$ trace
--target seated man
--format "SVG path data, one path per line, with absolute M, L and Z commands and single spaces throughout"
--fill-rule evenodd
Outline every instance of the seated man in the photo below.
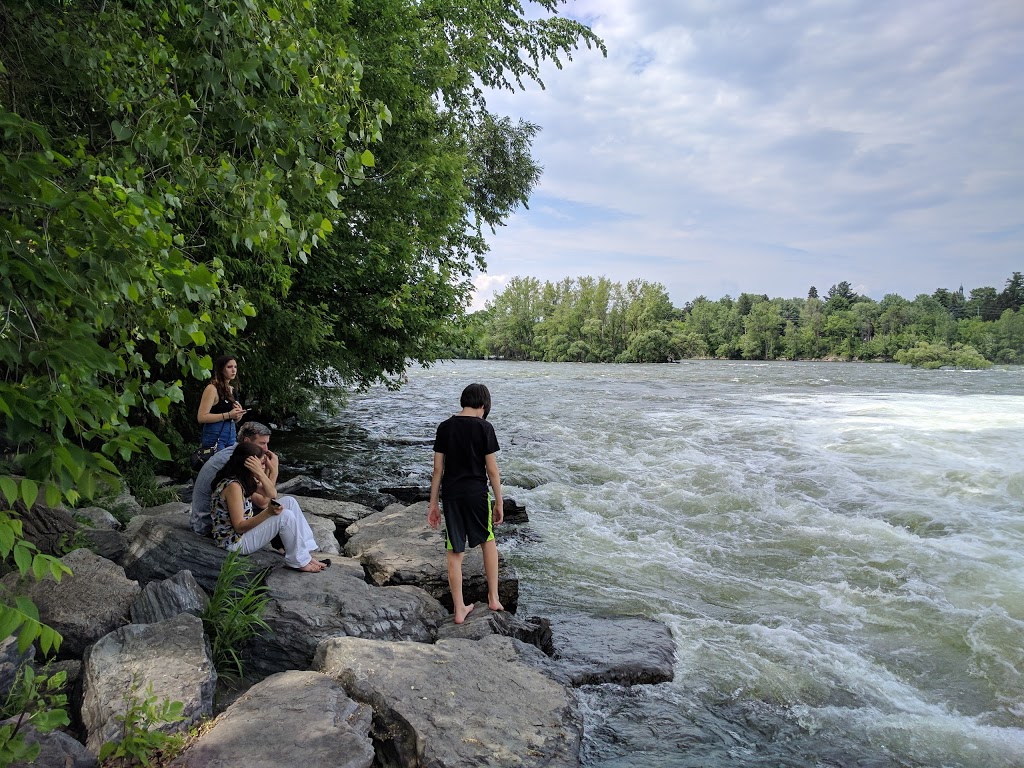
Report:
M 204 536 L 210 536 L 212 528 L 212 488 L 214 477 L 226 464 L 235 449 L 233 445 L 218 452 L 204 464 L 195 481 L 193 489 L 190 517 L 190 526 L 193 531 Z M 256 444 L 264 450 L 264 470 L 271 481 L 277 483 L 279 468 L 279 457 L 268 449 L 271 431 L 268 427 L 258 422 L 250 421 L 241 426 L 237 433 L 237 442 L 248 442 Z M 270 501 L 258 491 L 251 496 L 252 505 L 259 510 L 265 508 Z M 301 514 L 301 510 L 295 498 L 286 496 L 278 499 L 283 506 L 290 508 Z

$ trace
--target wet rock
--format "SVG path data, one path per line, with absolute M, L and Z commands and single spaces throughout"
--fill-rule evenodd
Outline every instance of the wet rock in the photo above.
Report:
M 392 496 L 398 500 L 402 504 L 409 505 L 424 501 L 429 501 L 430 495 L 430 486 L 393 486 L 379 488 L 380 493 Z
M 170 764 L 173 768 L 279 768 L 283 766 L 329 766 L 341 768 L 370 768 L 374 759 L 374 750 L 369 735 L 371 724 L 371 709 L 350 699 L 338 681 L 319 673 L 293 671 L 272 676 L 254 686 L 226 710 L 198 740 Z
M 131 604 L 140 592 L 138 583 L 126 577 L 124 569 L 86 549 L 76 549 L 60 560 L 72 570 L 72 576 L 65 575 L 59 584 L 50 575 L 38 582 L 30 578 L 19 583 L 17 572 L 3 578 L 2 583 L 9 595 L 16 592 L 29 598 L 38 607 L 40 621 L 58 631 L 64 637 L 59 652 L 61 658 L 80 658 L 88 645 L 127 622 Z
M 522 618 L 505 611 L 492 611 L 485 604 L 476 606 L 463 624 L 455 624 L 452 616 L 438 629 L 438 639 L 465 639 L 478 640 L 491 635 L 497 635 L 513 638 L 536 648 L 551 657 L 554 653 L 551 625 L 547 619 L 536 617 Z
M 434 768 L 473 766 L 577 766 L 582 726 L 571 694 L 562 686 L 519 661 L 518 641 L 493 636 L 477 641 L 456 639 L 439 641 L 436 645 L 371 642 L 354 638 L 341 638 L 324 641 L 317 650 L 314 668 L 339 680 L 353 699 L 372 705 L 374 711 L 373 732 L 380 764 L 407 767 L 430 766 Z
M 132 604 L 130 612 L 132 624 L 152 624 L 172 618 L 182 613 L 189 613 L 199 617 L 209 604 L 209 599 L 189 570 L 183 570 L 166 580 L 150 582 Z
M 433 642 L 437 628 L 447 615 L 443 607 L 425 591 L 415 587 L 375 587 L 362 580 L 362 568 L 349 558 L 332 558 L 332 567 L 315 574 L 276 569 L 268 575 L 266 582 L 271 599 L 263 616 L 272 632 L 251 642 L 246 650 L 247 668 L 260 677 L 287 670 L 308 669 L 319 642 L 327 638 L 345 636 L 382 640 Z
M 104 637 L 89 648 L 83 660 L 83 691 L 82 720 L 88 734 L 86 746 L 96 755 L 104 742 L 118 739 L 121 731 L 118 715 L 124 716 L 129 698 L 143 700 L 152 694 L 161 705 L 165 701 L 181 701 L 184 706 L 184 719 L 177 723 L 164 723 L 152 726 L 164 732 L 182 731 L 212 714 L 216 674 L 201 620 L 189 614 L 181 614 L 175 618 L 155 624 L 125 626 Z
M 322 495 L 331 491 L 330 487 L 321 481 L 315 479 L 305 475 L 299 475 L 284 481 L 276 483 L 275 487 L 279 495 L 291 495 L 295 496 Z
M 381 585 L 417 585 L 438 599 L 448 611 L 452 611 L 452 601 L 447 579 L 447 570 L 443 534 L 430 528 L 426 522 L 428 503 L 423 502 L 406 507 L 399 504 L 393 505 L 350 526 L 345 551 L 347 555 L 359 558 L 373 583 Z M 467 551 L 463 563 L 464 598 L 466 602 L 487 602 L 487 591 L 481 551 L 478 547 Z M 518 575 L 505 564 L 499 552 L 499 598 L 507 611 L 515 612 L 518 602 Z
M 605 683 L 624 685 L 651 684 L 671 681 L 674 677 L 675 645 L 670 629 L 662 623 L 642 618 L 595 618 L 581 617 L 554 619 L 551 623 L 556 679 L 564 680 L 575 686 Z
M 517 503 L 514 499 L 507 498 L 503 498 L 503 503 L 504 523 L 512 525 L 517 525 L 524 524 L 529 522 L 529 517 L 526 511 L 526 507 Z

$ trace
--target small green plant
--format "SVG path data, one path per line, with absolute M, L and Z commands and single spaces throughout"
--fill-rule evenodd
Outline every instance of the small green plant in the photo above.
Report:
M 76 528 L 73 533 L 62 535 L 58 541 L 57 546 L 58 553 L 61 557 L 77 549 L 83 548 L 90 549 L 93 545 L 81 528 Z
M 179 701 L 159 701 L 148 684 L 144 698 L 138 698 L 135 694 L 138 687 L 133 687 L 125 697 L 126 708 L 125 715 L 116 717 L 122 725 L 121 740 L 104 743 L 97 757 L 104 768 L 126 768 L 130 766 L 150 766 L 155 757 L 158 765 L 176 755 L 185 743 L 185 736 L 180 733 L 169 733 L 159 730 L 159 726 L 181 722 L 184 718 L 183 714 L 184 704 Z
M 174 488 L 166 487 L 159 487 L 156 483 L 156 477 L 153 465 L 145 457 L 135 456 L 130 464 L 125 467 L 122 474 L 125 483 L 141 506 L 145 508 L 157 506 L 178 500 L 178 494 Z
M 25 727 L 31 725 L 37 733 L 45 733 L 70 723 L 66 710 L 67 697 L 63 692 L 66 685 L 66 672 L 59 672 L 51 676 L 36 672 L 29 664 L 24 664 L 17 672 L 14 683 L 0 709 L 0 718 L 14 720 L 0 727 L 0 766 L 8 766 L 15 762 L 30 763 L 39 755 L 40 744 L 25 744 Z
M 262 578 L 258 577 L 248 560 L 237 552 L 230 552 L 221 568 L 216 585 L 208 606 L 201 616 L 205 629 L 211 640 L 214 664 L 219 674 L 227 679 L 236 679 L 243 677 L 243 664 L 237 650 L 249 639 L 269 628 L 262 616 L 270 597 Z

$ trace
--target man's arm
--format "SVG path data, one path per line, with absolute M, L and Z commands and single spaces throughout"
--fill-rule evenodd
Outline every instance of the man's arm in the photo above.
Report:
M 494 507 L 492 515 L 493 523 L 497 525 L 503 523 L 503 502 L 500 476 L 495 453 L 490 453 L 485 456 L 485 469 L 493 491 L 494 499 Z
M 430 527 L 435 529 L 440 525 L 439 489 L 444 467 L 444 453 L 434 452 L 433 465 L 428 516 L 428 523 Z

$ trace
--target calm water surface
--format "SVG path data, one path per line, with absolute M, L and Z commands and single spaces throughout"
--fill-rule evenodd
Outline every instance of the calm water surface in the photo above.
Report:
M 895 365 L 709 362 L 627 366 L 456 361 L 412 372 L 401 391 L 376 390 L 354 397 L 341 415 L 274 437 L 289 467 L 321 478 L 342 496 L 395 484 L 429 484 L 433 428 L 455 410 L 464 384 L 479 380 L 490 387 L 506 495 L 526 505 L 532 522 L 499 545 L 521 576 L 521 614 L 556 617 L 567 612 L 653 617 L 670 625 L 677 644 L 676 682 L 625 690 L 609 686 L 584 690 L 586 766 L 637 766 L 1024 766 L 1024 368 L 980 372 L 918 371 Z

